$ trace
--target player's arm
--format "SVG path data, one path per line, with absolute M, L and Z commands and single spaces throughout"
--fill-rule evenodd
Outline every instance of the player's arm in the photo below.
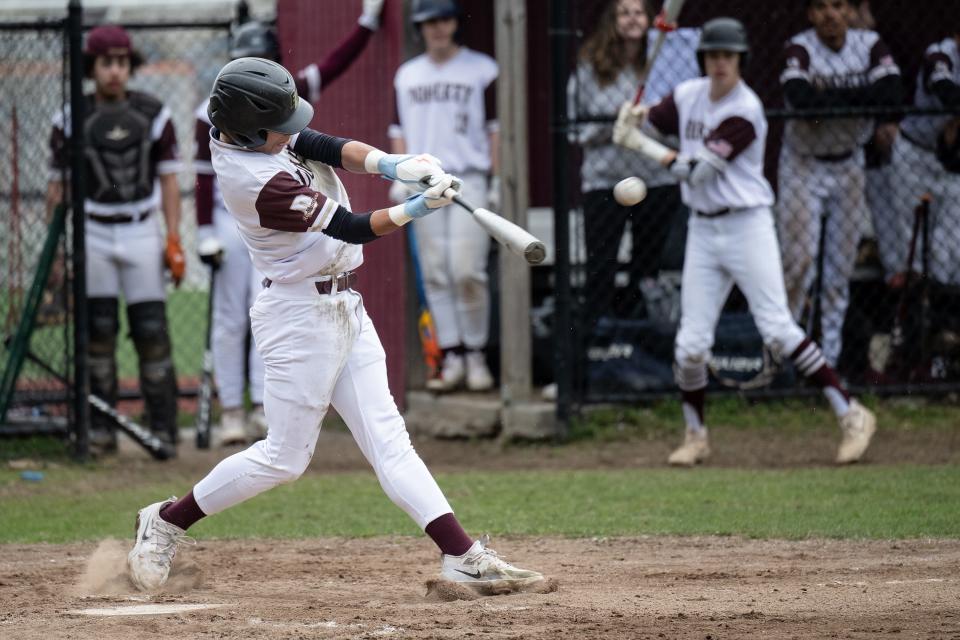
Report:
M 154 147 L 156 170 L 160 184 L 161 200 L 161 207 L 167 231 L 165 253 L 164 251 L 165 265 L 169 269 L 175 285 L 179 286 L 185 274 L 186 264 L 180 237 L 181 207 L 178 174 L 182 167 L 177 148 L 176 137 L 172 122 L 168 118 L 162 128 L 159 138 L 155 140 Z
M 804 47 L 797 44 L 789 44 L 786 50 L 786 66 L 780 77 L 785 97 L 789 105 L 797 109 L 863 106 L 898 105 L 902 103 L 903 93 L 900 72 L 885 44 L 878 40 L 872 48 L 870 54 L 870 67 L 867 73 L 869 84 L 863 87 L 847 88 L 816 88 L 811 81 L 809 70 L 809 54 Z
M 311 64 L 296 73 L 296 86 L 299 95 L 312 102 L 318 100 L 322 90 L 329 86 L 352 65 L 366 47 L 372 35 L 378 28 L 384 0 L 364 0 L 362 12 L 354 29 L 346 36 L 318 63 Z
M 195 122 L 196 155 L 194 159 L 196 173 L 195 190 L 195 210 L 198 240 L 198 247 L 215 238 L 215 234 L 213 226 L 214 190 L 215 173 L 213 169 L 210 150 L 210 124 L 198 117 Z M 220 247 L 207 245 L 206 250 L 216 252 Z

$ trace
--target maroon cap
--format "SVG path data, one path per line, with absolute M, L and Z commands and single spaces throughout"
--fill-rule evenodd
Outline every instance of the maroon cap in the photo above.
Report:
M 91 56 L 106 55 L 130 55 L 132 50 L 131 40 L 128 34 L 122 27 L 115 25 L 103 25 L 93 29 L 88 33 L 84 53 Z

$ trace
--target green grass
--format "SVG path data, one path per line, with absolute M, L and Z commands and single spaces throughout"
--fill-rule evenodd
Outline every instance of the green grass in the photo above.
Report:
M 807 537 L 872 538 L 960 537 L 956 506 L 960 501 L 960 468 L 953 466 L 868 467 L 773 470 L 701 469 L 690 471 L 651 469 L 447 474 L 437 478 L 469 531 L 508 534 L 587 536 L 720 534 L 794 539 Z M 418 534 L 412 522 L 386 499 L 371 473 L 311 474 L 204 521 L 190 531 L 203 539 L 216 538 L 406 535 Z M 50 469 L 44 482 L 26 487 L 14 472 L 0 471 L 0 538 L 0 543 L 64 542 L 131 536 L 135 509 L 172 493 L 182 493 L 189 484 L 175 480 L 162 484 L 77 493 L 85 475 L 96 470 L 68 466 Z M 22 483 L 13 491 L 9 483 Z

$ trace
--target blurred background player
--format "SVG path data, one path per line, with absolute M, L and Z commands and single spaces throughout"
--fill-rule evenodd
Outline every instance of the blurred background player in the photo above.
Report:
M 582 147 L 581 181 L 587 266 L 583 307 L 593 316 L 586 326 L 592 326 L 597 316 L 611 309 L 618 315 L 632 316 L 642 299 L 641 291 L 646 279 L 655 278 L 660 268 L 662 252 L 676 212 L 683 209 L 677 179 L 670 172 L 642 154 L 612 143 L 612 125 L 596 122 L 579 123 L 571 139 Z M 571 120 L 609 116 L 626 100 L 635 95 L 648 52 L 658 32 L 650 29 L 650 11 L 643 0 L 612 0 L 606 4 L 594 30 L 580 48 L 578 65 L 568 84 L 568 113 Z M 695 51 L 699 35 L 695 29 L 680 29 L 667 35 L 661 54 L 670 63 L 654 65 L 645 84 L 644 103 L 655 103 L 681 81 L 698 76 Z M 626 176 L 639 176 L 648 186 L 647 198 L 634 207 L 624 207 L 613 199 L 613 186 Z M 616 294 L 615 278 L 619 265 L 617 257 L 627 220 L 631 225 L 631 257 L 627 293 L 621 301 Z
M 841 332 L 849 299 L 849 281 L 855 263 L 859 242 L 867 223 L 863 147 L 875 129 L 871 118 L 840 118 L 790 119 L 786 122 L 779 164 L 779 219 L 788 299 L 795 318 L 800 318 L 807 302 L 807 294 L 817 275 L 818 246 L 823 235 L 821 286 L 816 295 L 819 300 L 823 353 L 830 366 L 836 366 L 842 347 Z M 837 108 L 900 104 L 901 96 L 900 72 L 887 47 L 875 31 L 847 28 L 851 7 L 846 0 L 807 0 L 807 16 L 813 27 L 798 34 L 786 43 L 785 66 L 780 78 L 787 106 L 794 109 Z
M 497 209 L 499 194 L 497 171 L 499 144 L 495 89 L 498 68 L 494 59 L 459 44 L 459 8 L 455 0 L 414 0 L 410 19 L 424 41 L 426 52 L 402 64 L 395 75 L 396 117 L 388 132 L 393 153 L 427 153 L 444 158 L 444 170 L 457 174 L 463 181 L 463 195 L 475 206 Z M 451 206 L 433 215 L 415 227 L 427 299 L 435 324 L 438 343 L 444 354 L 439 376 L 427 380 L 428 389 L 447 392 L 465 385 L 468 390 L 481 391 L 492 388 L 494 381 L 483 354 L 489 337 L 490 296 L 487 271 L 490 238 L 467 212 Z M 408 195 L 401 184 L 393 184 L 390 197 L 397 203 Z
M 165 306 L 164 265 L 168 268 L 175 284 L 179 285 L 186 268 L 179 235 L 180 201 L 177 173 L 182 169 L 170 110 L 152 95 L 126 89 L 132 74 L 143 61 L 125 30 L 117 26 L 105 25 L 90 30 L 84 49 L 85 74 L 93 80 L 94 92 L 87 96 L 85 123 L 87 135 L 86 162 L 86 281 L 89 321 L 89 360 L 91 392 L 115 405 L 117 397 L 116 345 L 118 330 L 118 296 L 123 293 L 131 335 L 139 360 L 140 387 L 145 399 L 150 429 L 159 437 L 173 444 L 177 436 L 177 390 Z M 70 113 L 56 114 L 51 138 L 53 175 L 48 185 L 48 203 L 53 207 L 63 199 L 62 170 L 67 167 L 70 132 Z M 110 425 L 93 416 L 89 443 L 95 452 L 116 450 L 116 436 Z M 162 211 L 166 235 L 164 239 L 158 209 Z
M 680 179 L 684 203 L 691 209 L 681 287 L 681 318 L 675 345 L 675 371 L 682 398 L 682 410 L 686 426 L 684 442 L 667 460 L 673 465 L 690 466 L 707 458 L 710 452 L 704 414 L 707 369 L 719 316 L 734 284 L 742 291 L 766 346 L 776 354 L 788 355 L 801 373 L 822 390 L 839 419 L 842 435 L 836 458 L 837 463 L 855 462 L 863 455 L 876 428 L 874 414 L 850 397 L 815 343 L 804 334 L 788 310 L 780 256 L 771 208 L 775 196 L 762 171 L 768 127 L 760 98 L 741 80 L 741 69 L 749 49 L 744 25 L 732 18 L 718 18 L 705 23 L 697 52 L 707 77 L 687 80 L 648 111 L 649 124 L 659 134 L 680 136 L 679 152 L 666 147 L 637 129 L 647 111 L 645 106 L 633 107 L 630 100 L 622 106 L 614 132 L 616 142 L 648 154 Z
M 249 310 L 260 287 L 262 277 L 253 266 L 235 222 L 225 210 L 210 161 L 208 101 L 204 101 L 196 110 L 197 180 L 195 192 L 198 232 L 198 248 L 204 261 L 210 261 L 223 252 L 213 276 L 217 279 L 213 304 L 212 350 L 222 414 L 218 439 L 224 446 L 265 437 L 266 423 L 263 410 L 263 363 L 249 334 Z M 379 23 L 384 0 L 364 0 L 362 13 L 355 28 L 320 62 L 308 65 L 296 74 L 296 86 L 300 96 L 315 103 L 322 91 L 340 76 L 362 52 Z M 240 24 L 231 35 L 230 59 L 253 56 L 283 62 L 274 28 L 257 21 Z M 248 382 L 253 411 L 245 420 L 243 395 L 245 378 Z
M 225 65 L 215 81 L 210 101 L 212 163 L 223 189 L 226 208 L 237 223 L 254 262 L 267 278 L 250 313 L 254 336 L 266 366 L 264 401 L 270 426 L 266 439 L 223 460 L 183 498 L 153 503 L 138 513 L 136 542 L 127 559 L 132 580 L 140 589 L 155 589 L 166 582 L 179 544 L 185 542 L 185 530 L 203 517 L 223 511 L 280 484 L 293 481 L 305 471 L 314 452 L 324 416 L 331 405 L 343 419 L 390 499 L 407 513 L 440 548 L 442 577 L 473 587 L 514 588 L 544 580 L 541 574 L 511 566 L 486 547 L 486 539 L 474 541 L 465 533 L 442 492 L 414 448 L 388 386 L 385 351 L 358 292 L 353 289 L 363 257 L 362 246 L 452 202 L 446 191 L 456 182 L 430 158 L 388 154 L 361 142 L 327 135 L 305 128 L 314 115 L 310 103 L 297 97 L 293 76 L 279 64 L 259 58 L 242 58 Z M 399 205 L 366 213 L 352 214 L 348 195 L 334 168 L 418 183 L 421 178 L 430 178 L 430 187 Z

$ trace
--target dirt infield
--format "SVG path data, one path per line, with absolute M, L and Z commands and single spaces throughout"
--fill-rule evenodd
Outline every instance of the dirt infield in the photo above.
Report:
M 757 541 L 731 538 L 567 539 L 501 538 L 496 546 L 512 560 L 542 569 L 560 583 L 555 593 L 510 595 L 447 602 L 426 596 L 426 584 L 437 572 L 437 558 L 429 542 L 415 538 L 383 538 L 358 540 L 322 539 L 299 541 L 207 541 L 184 551 L 167 591 L 150 595 L 138 594 L 118 574 L 127 542 L 59 546 L 39 545 L 0 547 L 0 637 L 13 639 L 94 638 L 505 638 L 835 638 L 960 638 L 960 541 L 860 542 L 816 541 Z M 111 616 L 79 614 L 79 610 L 151 605 L 193 609 L 181 613 Z

